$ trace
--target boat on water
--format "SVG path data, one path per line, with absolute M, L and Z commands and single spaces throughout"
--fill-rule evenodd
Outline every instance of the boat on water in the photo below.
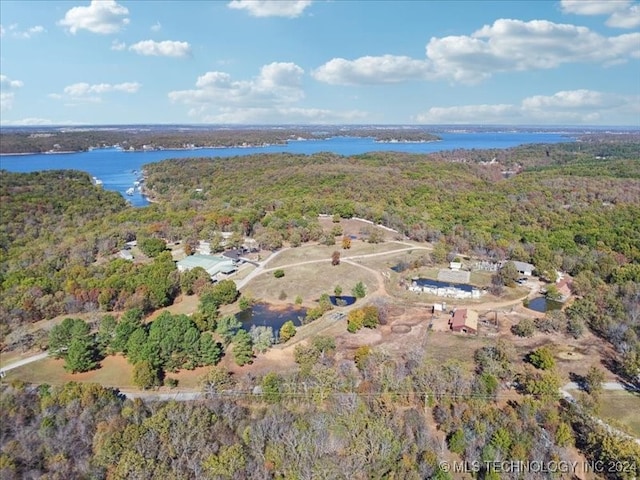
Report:
M 129 187 L 131 188 L 127 189 L 125 193 L 129 196 L 133 196 L 135 191 L 134 187 Z

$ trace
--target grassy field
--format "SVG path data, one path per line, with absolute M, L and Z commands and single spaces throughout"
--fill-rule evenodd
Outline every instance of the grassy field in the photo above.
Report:
M 333 251 L 339 251 L 342 257 L 347 257 L 379 253 L 401 249 L 406 247 L 401 244 L 390 242 L 378 244 L 371 244 L 360 241 L 354 241 L 350 249 L 344 251 L 338 242 L 335 246 L 314 245 L 304 246 L 290 249 L 281 253 L 266 265 L 270 268 L 276 267 L 305 261 L 327 259 L 329 262 Z
M 601 395 L 601 404 L 599 416 L 604 420 L 613 420 L 613 424 L 620 424 L 626 426 L 628 432 L 640 439 L 640 415 L 637 413 L 640 412 L 640 394 L 624 391 L 620 391 L 604 390 Z
M 350 295 L 350 291 L 358 281 L 362 281 L 369 292 L 375 291 L 379 286 L 374 275 L 362 268 L 344 263 L 333 267 L 329 260 L 325 263 L 317 263 L 284 268 L 285 276 L 279 279 L 274 278 L 273 273 L 267 272 L 252 280 L 246 289 L 247 294 L 254 298 L 272 302 L 276 300 L 293 302 L 298 295 L 302 297 L 304 303 L 308 305 L 319 298 L 321 294 L 326 293 L 333 296 L 334 287 L 339 284 L 343 290 L 343 295 Z
M 470 365 L 474 365 L 474 355 L 475 351 L 484 346 L 496 340 L 484 337 L 472 335 L 453 334 L 450 332 L 429 332 L 426 343 L 425 353 L 427 358 L 435 362 L 443 362 L 450 359 L 455 359 Z
M 106 358 L 101 362 L 102 368 L 88 372 L 76 374 L 72 374 L 63 369 L 64 360 L 47 359 L 26 365 L 7 372 L 5 380 L 19 379 L 27 383 L 59 385 L 72 381 L 91 383 L 99 383 L 104 386 L 110 387 L 135 388 L 132 382 L 132 367 L 122 356 L 111 356 Z
M 133 366 L 123 357 L 119 356 L 110 356 L 102 360 L 100 368 L 89 372 L 75 374 L 71 374 L 64 369 L 64 360 L 47 359 L 12 370 L 8 372 L 3 382 L 9 382 L 17 378 L 26 383 L 39 384 L 61 385 L 67 382 L 74 381 L 84 383 L 98 383 L 106 387 L 111 387 L 128 390 L 138 390 L 132 381 Z M 183 370 L 177 373 L 167 372 L 165 376 L 179 380 L 178 388 L 194 389 L 198 387 L 200 378 L 207 372 L 210 367 L 202 367 L 192 370 Z M 162 391 L 172 391 L 163 386 Z

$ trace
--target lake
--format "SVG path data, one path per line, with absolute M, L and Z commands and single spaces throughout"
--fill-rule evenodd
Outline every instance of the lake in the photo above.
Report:
M 173 158 L 220 157 L 224 158 L 262 153 L 291 153 L 308 155 L 321 152 L 330 152 L 340 155 L 347 156 L 377 151 L 388 151 L 420 154 L 459 149 L 504 149 L 525 144 L 570 142 L 574 140 L 564 133 L 515 131 L 487 131 L 481 132 L 457 131 L 455 132 L 437 132 L 442 141 L 417 143 L 387 143 L 377 142 L 371 137 L 334 137 L 323 140 L 293 140 L 284 145 L 273 145 L 258 147 L 213 148 L 186 150 L 165 150 L 126 152 L 116 148 L 96 149 L 85 152 L 62 154 L 6 155 L 0 156 L 0 168 L 15 172 L 27 172 L 57 169 L 72 169 L 85 171 L 102 181 L 104 188 L 119 192 L 135 206 L 143 206 L 149 203 L 137 190 L 131 197 L 124 194 L 140 176 L 143 165 Z

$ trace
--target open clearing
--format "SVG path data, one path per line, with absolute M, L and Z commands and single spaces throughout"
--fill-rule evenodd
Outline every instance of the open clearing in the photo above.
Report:
M 339 237 L 336 245 L 331 246 L 317 245 L 306 246 L 289 249 L 281 253 L 266 265 L 269 269 L 273 268 L 301 262 L 326 259 L 330 264 L 333 251 L 339 251 L 342 257 L 350 257 L 362 255 L 376 254 L 383 252 L 399 250 L 408 247 L 400 243 L 392 242 L 376 244 L 372 244 L 359 241 L 353 241 L 351 248 L 346 250 L 341 248 Z
M 599 417 L 608 422 L 613 419 L 612 424 L 624 425 L 630 433 L 640 439 L 640 415 L 637 413 L 640 412 L 640 394 L 636 392 L 606 390 L 601 393 L 601 404 Z
M 88 372 L 72 374 L 64 370 L 64 360 L 50 358 L 12 370 L 7 373 L 6 380 L 19 379 L 29 383 L 59 385 L 72 381 L 87 383 L 98 383 L 107 387 L 130 388 L 136 388 L 132 382 L 132 367 L 123 356 L 110 356 L 101 361 L 102 368 Z
M 245 294 L 251 297 L 265 301 L 280 300 L 287 300 L 291 302 L 298 296 L 302 298 L 305 305 L 311 305 L 324 293 L 332 295 L 336 285 L 340 285 L 343 290 L 343 295 L 348 295 L 357 282 L 362 281 L 365 285 L 368 292 L 375 291 L 378 287 L 378 282 L 375 276 L 367 270 L 344 262 L 332 267 L 330 259 L 325 262 L 306 264 L 284 268 L 285 276 L 279 279 L 275 279 L 272 272 L 266 272 L 254 279 L 245 289 Z

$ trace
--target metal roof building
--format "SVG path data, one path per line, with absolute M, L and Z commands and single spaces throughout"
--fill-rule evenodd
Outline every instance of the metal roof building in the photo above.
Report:
M 230 274 L 237 270 L 237 266 L 233 260 L 221 256 L 196 254 L 194 255 L 188 256 L 177 262 L 177 267 L 179 271 L 183 271 L 190 270 L 197 267 L 201 267 L 213 278 L 220 274 Z

